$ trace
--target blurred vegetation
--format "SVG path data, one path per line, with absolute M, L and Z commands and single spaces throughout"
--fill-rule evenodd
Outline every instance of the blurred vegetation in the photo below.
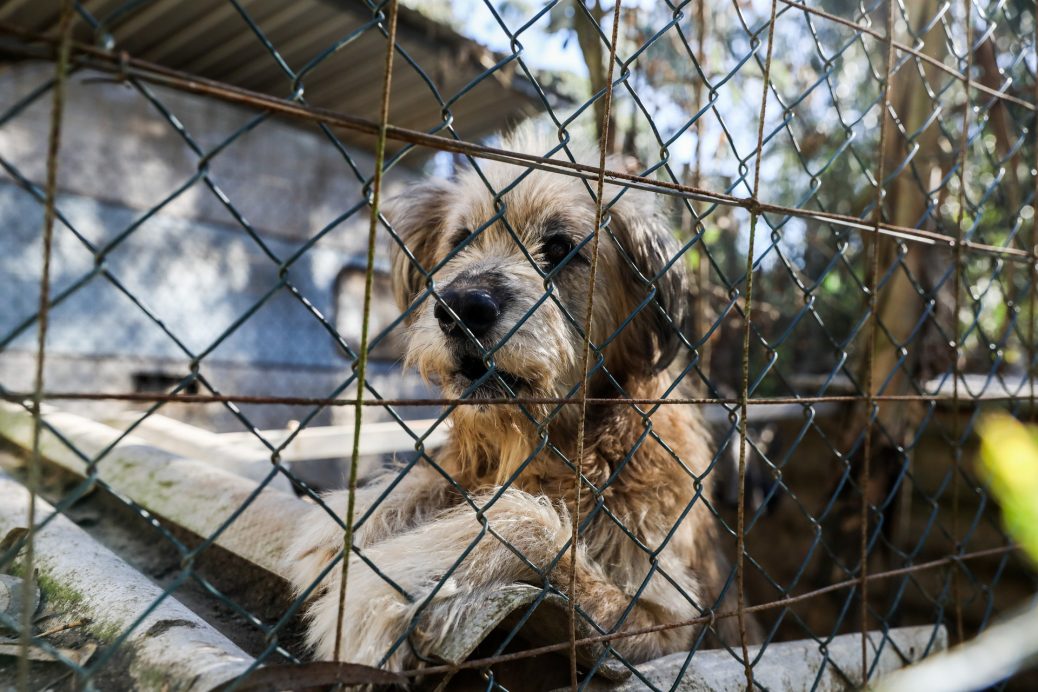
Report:
M 1001 506 L 1005 525 L 1010 535 L 1028 555 L 1034 565 L 1038 565 L 1038 428 L 1026 426 L 1011 417 L 1003 415 L 994 415 L 985 419 L 979 427 L 981 442 L 981 456 L 989 487 Z
M 1034 689 L 1034 670 L 1038 663 L 1038 599 L 1033 593 L 1029 602 L 1015 608 L 991 624 L 976 636 L 943 653 L 939 653 L 880 680 L 876 688 L 879 692 L 914 692 L 918 690 L 944 690 L 949 691 L 1000 688 L 1027 690 Z M 1032 566 L 1038 565 L 1038 428 L 1027 426 L 1004 414 L 993 414 L 984 418 L 978 426 L 982 471 L 993 494 L 1001 506 L 1005 527 L 1012 538 L 1030 559 Z
M 967 100 L 962 81 L 919 60 L 900 55 L 890 89 L 891 111 L 887 151 L 878 152 L 885 48 L 883 41 L 840 24 L 784 7 L 777 22 L 761 174 L 762 197 L 770 203 L 871 219 L 878 192 L 876 177 L 883 157 L 886 222 L 955 236 L 959 230 L 961 126 Z M 609 149 L 628 158 L 637 172 L 740 197 L 751 193 L 769 2 L 723 5 L 697 0 L 682 4 L 642 3 L 622 5 L 615 92 Z M 950 376 L 954 354 L 949 342 L 961 337 L 960 372 L 1021 375 L 1028 368 L 1028 275 L 1021 265 L 974 253 L 964 253 L 961 284 L 956 285 L 953 254 L 935 248 L 885 240 L 879 244 L 881 291 L 877 365 L 888 394 L 915 393 L 925 382 Z M 752 363 L 761 397 L 815 393 L 828 379 L 859 381 L 865 351 L 869 234 L 813 219 L 767 214 L 757 241 L 759 273 Z M 972 91 L 961 230 L 967 240 L 1026 249 L 1034 226 L 1032 114 L 1020 106 Z M 695 299 L 701 368 L 721 394 L 739 379 L 741 320 L 730 304 L 744 281 L 749 216 L 741 209 L 667 198 L 676 235 L 688 244 L 684 258 L 698 278 Z M 587 99 L 604 89 L 613 4 L 608 0 L 565 0 L 550 7 L 534 0 L 500 0 L 492 4 L 502 24 L 520 32 L 524 60 L 550 40 L 579 48 L 580 64 L 560 66 L 552 84 L 566 86 L 555 115 L 573 132 L 597 133 L 602 119 L 602 99 L 582 109 Z M 973 48 L 973 80 L 1029 99 L 1034 78 L 1023 57 L 1034 27 L 1034 4 L 1021 0 L 973 10 L 974 36 L 987 36 Z M 965 69 L 962 7 L 930 0 L 898 6 L 894 35 L 958 73 Z M 495 21 L 473 22 L 474 6 L 407 0 L 410 5 L 494 46 L 508 41 Z M 825 0 L 818 8 L 884 31 L 885 3 Z M 954 316 L 955 292 L 960 291 L 960 313 Z
M 836 412 L 777 425 L 750 416 L 756 471 L 779 489 L 764 509 L 771 515 L 747 537 L 765 576 L 749 578 L 750 601 L 768 602 L 791 584 L 808 591 L 859 574 L 862 494 L 869 498 L 868 529 L 874 532 L 867 567 L 870 573 L 1006 543 L 986 510 L 992 505 L 977 478 L 972 445 L 976 409 L 911 399 L 916 393 L 951 399 L 954 374 L 967 375 L 958 387 L 961 400 L 994 393 L 1013 414 L 1022 414 L 1036 355 L 1030 266 L 968 249 L 958 258 L 950 248 L 885 236 L 877 241 L 867 228 L 878 213 L 886 224 L 1026 252 L 1035 244 L 1035 113 L 990 91 L 1033 102 L 1035 9 L 1033 0 L 969 3 L 974 45 L 966 47 L 966 4 L 926 0 L 894 3 L 893 36 L 926 57 L 896 51 L 884 108 L 886 1 L 824 0 L 808 5 L 868 28 L 878 37 L 779 2 L 760 169 L 762 201 L 808 213 L 766 213 L 758 227 L 750 364 L 752 397 L 855 395 Z M 752 195 L 770 2 L 625 3 L 622 7 L 609 147 L 616 165 L 659 179 L 743 198 Z M 742 384 L 742 309 L 750 219 L 744 208 L 659 195 L 693 276 L 695 368 L 684 380 L 705 395 L 735 396 Z M 548 43 L 578 48 L 576 60 L 549 71 L 560 98 L 553 114 L 572 135 L 594 138 L 602 121 L 601 101 L 587 103 L 605 85 L 612 0 L 564 0 L 549 7 L 536 0 L 490 0 L 502 24 L 520 32 L 521 58 L 528 61 Z M 970 562 L 970 580 L 932 574 L 874 583 L 868 597 L 885 626 L 933 624 L 935 616 L 960 641 L 989 626 L 989 617 L 1034 592 L 1034 579 L 1013 558 L 1009 569 L 997 558 Z M 1013 453 L 1029 470 L 995 464 L 990 475 L 1017 541 L 1038 525 L 1033 495 L 1014 502 L 1013 487 L 1038 472 L 1034 457 Z M 836 594 L 775 625 L 784 637 L 802 636 L 801 617 L 817 632 L 860 628 L 859 609 L 845 594 Z M 896 396 L 869 410 L 865 396 L 871 296 L 876 304 L 873 393 Z M 494 45 L 475 31 L 465 8 L 483 7 L 478 1 L 453 5 L 455 28 Z M 866 228 L 851 228 L 808 216 L 817 210 L 862 219 Z M 869 485 L 862 486 L 865 430 L 871 430 Z M 878 253 L 878 287 L 869 293 L 872 250 Z M 984 443 L 997 451 L 1007 433 L 996 431 Z M 973 89 L 964 88 L 968 62 Z

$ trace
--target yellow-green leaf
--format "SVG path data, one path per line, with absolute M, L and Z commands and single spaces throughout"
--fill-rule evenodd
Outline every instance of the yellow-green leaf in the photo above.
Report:
M 1002 507 L 1005 525 L 1012 536 L 1029 555 L 1034 562 L 1038 563 L 1038 432 L 1029 429 L 1016 420 L 1006 415 L 992 415 L 982 421 L 978 430 L 981 441 L 981 457 L 990 487 Z

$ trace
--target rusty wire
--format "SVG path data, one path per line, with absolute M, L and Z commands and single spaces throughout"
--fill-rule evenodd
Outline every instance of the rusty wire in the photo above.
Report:
M 41 409 L 49 311 L 49 296 L 51 285 L 51 268 L 57 187 L 58 155 L 61 144 L 61 132 L 66 82 L 69 70 L 74 4 L 72 0 L 62 0 L 58 30 L 58 52 L 55 64 L 55 78 L 47 153 L 41 275 L 39 289 L 36 357 L 31 412 L 33 421 L 32 446 L 26 483 L 29 495 L 24 571 L 24 577 L 20 597 L 23 604 L 32 603 L 36 586 L 34 542 L 37 525 L 36 506 L 41 474 L 41 440 L 43 424 Z M 29 652 L 33 612 L 23 606 L 20 621 L 19 641 L 20 645 L 17 672 L 17 687 L 26 692 L 30 689 L 29 678 Z
M 248 395 L 244 394 L 191 394 L 147 392 L 96 392 L 52 391 L 42 393 L 41 400 L 98 401 L 122 401 L 144 403 L 218 404 L 233 403 L 256 405 L 318 406 L 356 406 L 356 398 Z M 512 398 L 490 398 L 477 400 L 453 398 L 383 398 L 363 401 L 361 405 L 370 407 L 491 406 L 524 405 L 581 405 L 580 399 L 569 397 L 528 397 L 519 396 Z M 641 405 L 679 406 L 692 405 L 718 405 L 737 408 L 742 402 L 741 398 L 702 397 L 639 398 L 619 396 L 615 397 L 588 397 L 585 403 L 590 406 Z M 808 406 L 821 403 L 849 403 L 861 401 L 861 396 L 833 394 L 816 396 L 754 397 L 746 400 L 747 405 L 783 405 L 794 404 Z M 874 402 L 897 402 L 954 403 L 953 397 L 934 394 L 878 394 L 873 397 Z M 984 394 L 958 403 L 975 405 L 1020 400 L 1020 394 Z M 33 395 L 25 392 L 0 392 L 0 400 L 19 403 L 31 400 Z
M 74 43 L 79 54 L 72 61 L 78 66 L 108 71 L 123 77 L 132 77 L 147 82 L 291 117 L 377 136 L 379 131 L 378 124 L 369 120 L 295 102 L 186 74 L 128 56 L 125 52 L 116 53 Z M 767 203 L 617 170 L 606 170 L 605 175 L 608 182 L 635 189 L 741 208 L 759 214 L 768 212 L 816 220 L 866 233 L 872 233 L 938 247 L 955 248 L 956 240 L 940 233 L 883 223 L 876 227 L 854 216 Z M 594 180 L 597 169 L 580 163 L 525 154 L 434 135 L 390 125 L 385 133 L 388 140 L 530 168 Z M 969 252 L 994 256 L 1013 261 L 1027 261 L 1029 253 L 1016 248 L 964 241 L 961 246 Z M 0 32 L 46 42 L 49 38 L 0 22 Z
M 466 669 L 477 669 L 501 663 L 535 657 L 548 653 L 566 651 L 569 647 L 568 641 L 496 656 L 466 661 L 461 664 L 434 666 L 404 671 L 400 674 L 410 678 L 441 673 L 450 673 Z M 866 578 L 870 581 L 877 581 L 959 564 L 965 561 L 1007 554 L 1018 549 L 1017 545 L 1008 545 L 939 559 L 902 568 L 872 573 Z M 678 622 L 587 637 L 577 640 L 578 645 L 609 642 L 649 633 L 713 623 L 717 620 L 739 617 L 739 610 L 734 610 L 721 613 L 716 613 Z M 790 606 L 795 604 L 812 600 L 829 593 L 852 588 L 860 584 L 860 580 L 855 577 L 795 596 L 789 596 L 766 603 L 744 607 L 743 614 L 752 614 Z
M 750 209 L 750 225 L 745 272 L 745 298 L 742 343 L 739 439 L 737 518 L 736 535 L 736 582 L 737 614 L 742 658 L 747 692 L 751 692 L 754 683 L 752 666 L 749 657 L 749 648 L 745 614 L 745 520 L 746 504 L 745 492 L 747 472 L 748 422 L 748 400 L 750 396 L 750 349 L 751 345 L 755 256 L 755 243 L 760 215 L 755 209 L 758 202 L 760 189 L 760 172 L 763 156 L 765 124 L 769 91 L 772 87 L 771 76 L 777 9 L 777 0 L 772 0 L 768 22 L 767 48 L 762 77 L 762 93 L 759 111 L 752 193 L 751 198 L 754 206 Z
M 861 496 L 859 546 L 860 572 L 860 597 L 862 685 L 866 686 L 868 679 L 868 535 L 870 505 L 869 496 L 873 433 L 875 420 L 878 415 L 874 377 L 876 341 L 879 335 L 878 321 L 879 261 L 879 235 L 874 233 L 869 244 L 869 272 L 867 284 L 869 329 L 866 346 L 865 385 L 866 426 L 864 435 L 860 481 Z M 879 153 L 876 196 L 873 209 L 872 222 L 877 230 L 883 219 L 886 175 L 885 171 L 888 124 L 890 117 L 890 83 L 893 77 L 894 47 L 894 0 L 886 0 L 887 12 L 885 35 L 886 53 L 881 102 L 879 142 L 877 148 Z
M 1028 355 L 1028 420 L 1033 423 L 1035 419 L 1036 389 L 1035 379 L 1038 375 L 1038 318 L 1035 313 L 1035 307 L 1038 303 L 1038 212 L 1032 218 L 1031 232 L 1029 245 L 1030 255 L 1028 266 L 1029 283 L 1028 290 L 1028 304 L 1029 308 L 1027 349 Z M 1032 173 L 1034 180 L 1034 198 L 1038 202 L 1038 162 L 1034 162 Z M 1032 133 L 1034 147 L 1038 152 L 1038 121 Z M 1038 22 L 1035 22 L 1033 38 L 1038 47 Z M 1038 80 L 1035 80 L 1034 89 L 1035 104 L 1038 104 Z
M 376 236 L 379 225 L 379 206 L 381 198 L 386 139 L 392 84 L 393 57 L 395 53 L 398 9 L 398 0 L 389 0 L 386 49 L 378 136 L 375 147 L 374 173 L 372 178 L 370 211 L 363 300 L 361 339 L 357 362 L 357 387 L 354 414 L 353 443 L 351 453 L 348 480 L 348 504 L 345 509 L 342 551 L 348 556 L 353 543 L 354 519 L 366 374 L 369 351 L 369 333 L 375 261 Z M 335 633 L 335 661 L 340 662 L 343 618 L 345 610 L 350 559 L 343 559 L 338 597 L 338 611 Z
M 973 40 L 972 1 L 964 0 L 965 43 L 964 48 L 966 64 L 965 70 L 964 99 L 960 137 L 960 155 L 958 175 L 959 182 L 958 211 L 955 230 L 957 242 L 954 257 L 955 269 L 954 280 L 954 314 L 960 314 L 962 307 L 962 283 L 964 267 L 961 246 L 964 231 L 963 226 L 966 215 L 966 170 L 968 159 L 971 101 L 970 87 L 972 83 L 971 74 L 973 63 Z M 960 537 L 960 475 L 957 471 L 963 460 L 959 414 L 956 410 L 952 418 L 952 437 L 954 442 L 952 461 L 955 467 L 952 478 L 952 535 L 956 552 L 961 551 Z M 957 409 L 960 395 L 961 365 L 961 340 L 958 321 L 956 320 L 951 345 L 952 371 L 952 407 Z M 952 590 L 957 643 L 961 643 L 965 638 L 962 611 L 960 576 L 957 572 L 953 575 Z
M 595 192 L 595 214 L 592 230 L 592 250 L 588 283 L 588 300 L 583 322 L 584 334 L 582 354 L 581 384 L 578 395 L 580 410 L 578 422 L 576 462 L 574 470 L 574 504 L 570 550 L 569 594 L 575 594 L 580 518 L 585 442 L 585 421 L 587 402 L 587 393 L 590 386 L 589 367 L 592 348 L 591 340 L 601 233 L 604 217 L 605 173 L 611 122 L 618 32 L 621 21 L 621 0 L 614 0 L 605 91 L 602 98 L 604 103 L 599 142 L 599 164 Z M 568 604 L 570 681 L 572 690 L 576 692 L 578 688 L 577 627 L 578 617 L 575 598 L 571 597 Z

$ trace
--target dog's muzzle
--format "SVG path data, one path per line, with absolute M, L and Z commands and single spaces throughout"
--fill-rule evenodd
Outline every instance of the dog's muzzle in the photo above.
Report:
M 455 366 L 454 375 L 456 383 L 463 388 L 481 380 L 479 388 L 473 392 L 473 396 L 503 396 L 509 393 L 502 385 L 507 385 L 511 392 L 517 392 L 527 384 L 522 378 L 495 367 L 494 374 L 487 377 L 489 371 L 484 358 L 486 354 L 481 350 L 494 348 L 494 329 L 501 320 L 506 300 L 495 287 L 482 281 L 473 286 L 466 277 L 441 291 L 433 313 L 453 355 Z M 480 340 L 482 348 L 469 337 L 466 330 Z
M 447 289 L 440 294 L 441 302 L 437 303 L 434 309 L 434 315 L 438 322 L 440 328 L 447 337 L 453 339 L 465 339 L 466 335 L 450 312 L 453 312 L 465 327 L 477 338 L 485 336 L 497 322 L 501 312 L 500 302 L 488 290 L 481 288 Z

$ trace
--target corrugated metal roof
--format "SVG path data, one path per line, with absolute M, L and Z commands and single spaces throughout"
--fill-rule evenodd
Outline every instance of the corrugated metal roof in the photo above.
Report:
M 157 0 L 131 3 L 124 0 L 86 0 L 82 5 L 107 28 L 118 46 L 138 58 L 278 97 L 288 97 L 293 89 L 291 78 L 232 4 L 223 0 Z M 290 69 L 299 74 L 312 60 L 342 41 L 343 45 L 306 72 L 302 80 L 308 103 L 364 118 L 377 119 L 381 94 L 381 78 L 385 55 L 385 38 L 376 25 L 353 35 L 373 18 L 369 7 L 359 0 L 238 0 Z M 498 61 L 498 57 L 481 45 L 405 7 L 399 7 L 397 42 L 433 85 L 398 53 L 394 63 L 390 123 L 412 129 L 427 130 L 443 122 L 442 107 L 433 89 L 448 103 L 466 86 Z M 483 79 L 449 106 L 455 128 L 463 138 L 476 139 L 540 111 L 541 105 L 529 81 L 510 64 Z M 33 0 L 10 0 L 0 5 L 0 19 L 41 33 L 54 29 L 58 3 Z M 89 42 L 96 40 L 86 23 L 79 22 L 77 39 Z

